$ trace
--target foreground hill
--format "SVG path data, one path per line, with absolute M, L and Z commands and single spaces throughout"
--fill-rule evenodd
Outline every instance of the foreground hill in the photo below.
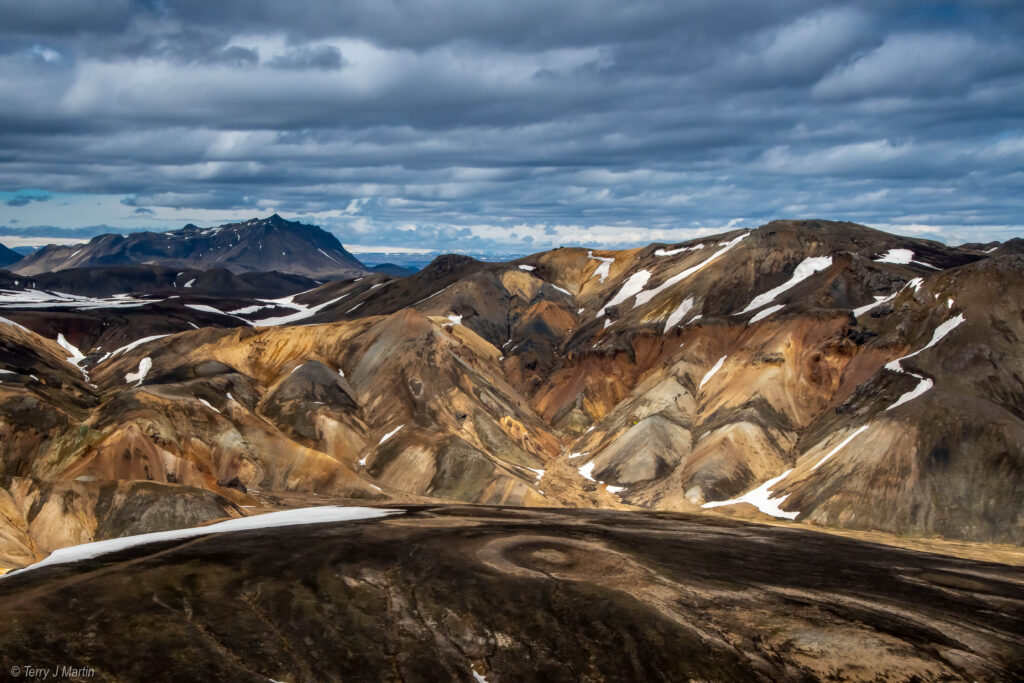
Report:
M 222 268 L 235 273 L 276 271 L 323 279 L 333 279 L 356 276 L 367 270 L 332 234 L 314 226 L 285 220 L 276 214 L 265 219 L 256 219 L 209 228 L 188 225 L 181 229 L 160 233 L 142 232 L 125 235 L 108 234 L 95 237 L 85 244 L 65 246 L 49 245 L 11 265 L 9 269 L 23 275 L 33 275 L 72 268 L 140 264 L 163 266 L 170 268 L 204 270 Z
M 1024 675 L 1022 573 L 1018 568 L 907 551 L 797 529 L 783 529 L 690 515 L 421 506 L 376 519 L 256 529 L 137 546 L 75 562 L 41 567 L 0 579 L 0 664 L 6 671 L 29 662 L 50 662 L 57 652 L 68 667 L 94 669 L 97 679 L 138 680 L 154 676 L 182 681 L 235 680 L 572 681 L 580 680 L 851 681 L 1017 680 Z
M 7 436 L 0 463 L 10 498 L 0 563 L 14 567 L 76 539 L 106 538 L 112 533 L 92 506 L 75 513 L 61 507 L 63 487 L 146 481 L 167 496 L 206 490 L 215 497 L 204 507 L 183 502 L 178 519 L 241 514 L 280 495 L 319 494 L 374 501 L 458 501 L 467 503 L 688 511 L 982 542 L 1024 544 L 1024 259 L 894 236 L 854 224 L 823 221 L 777 221 L 761 227 L 676 244 L 621 251 L 559 249 L 500 264 L 447 255 L 406 279 L 373 273 L 270 299 L 180 294 L 77 300 L 37 291 L 0 297 L 0 343 L 0 427 Z M 177 521 L 159 517 L 146 530 L 173 528 Z M 40 506 L 49 504 L 47 522 L 37 522 Z

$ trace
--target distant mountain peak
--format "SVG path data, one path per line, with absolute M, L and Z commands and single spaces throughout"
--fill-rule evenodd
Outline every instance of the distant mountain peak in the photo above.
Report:
M 181 228 L 158 233 L 143 232 L 124 235 L 108 234 L 96 236 L 86 245 L 61 246 L 51 245 L 14 264 L 11 269 L 26 275 L 84 267 L 141 264 L 197 269 L 224 268 L 236 273 L 277 271 L 322 279 L 339 279 L 365 273 L 367 268 L 345 249 L 337 237 L 318 226 L 287 220 L 276 213 L 270 216 L 204 228 L 190 223 Z

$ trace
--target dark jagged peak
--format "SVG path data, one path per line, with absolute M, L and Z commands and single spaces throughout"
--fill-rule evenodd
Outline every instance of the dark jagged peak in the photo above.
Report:
M 333 235 L 317 226 L 286 220 L 275 214 L 269 217 L 205 228 L 191 224 L 179 229 L 159 233 L 143 232 L 124 235 L 107 234 L 95 237 L 86 244 L 67 246 L 50 246 L 19 261 L 10 269 L 26 275 L 76 268 L 117 265 L 154 265 L 183 269 L 199 269 L 224 268 L 235 273 L 275 271 L 323 279 L 335 279 L 356 276 L 368 270 Z

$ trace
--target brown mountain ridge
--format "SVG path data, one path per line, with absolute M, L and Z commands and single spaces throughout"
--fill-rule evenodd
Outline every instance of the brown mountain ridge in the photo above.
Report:
M 676 244 L 617 251 L 563 248 L 500 264 L 447 255 L 409 278 L 367 273 L 268 298 L 237 290 L 146 294 L 128 309 L 116 295 L 64 304 L 51 293 L 45 307 L 22 294 L 0 302 L 0 403 L 3 508 L 0 562 L 16 568 L 61 546 L 126 533 L 110 521 L 117 508 L 97 501 L 165 500 L 161 513 L 132 527 L 131 533 L 194 525 L 198 520 L 244 515 L 309 495 L 372 502 L 455 502 L 538 507 L 584 507 L 730 514 L 829 527 L 1007 544 L 1024 543 L 1024 355 L 1024 258 L 891 235 L 853 223 L 787 220 Z

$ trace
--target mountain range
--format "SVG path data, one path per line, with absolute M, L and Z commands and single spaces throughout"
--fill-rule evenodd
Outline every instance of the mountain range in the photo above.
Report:
M 333 235 L 316 226 L 285 220 L 276 214 L 264 219 L 256 219 L 204 229 L 190 224 L 181 229 L 164 232 L 137 232 L 126 235 L 108 234 L 96 236 L 84 245 L 50 245 L 8 265 L 13 272 L 24 275 L 38 275 L 42 273 L 99 266 L 153 265 L 182 269 L 225 269 L 235 273 L 276 271 L 322 279 L 332 279 L 361 274 L 367 270 Z
M 495 263 L 447 253 L 414 273 L 386 266 L 368 270 L 323 230 L 273 217 L 213 228 L 95 238 L 87 245 L 48 247 L 0 272 L 0 620 L 0 670 L 11 672 L 61 654 L 73 677 L 141 678 L 165 670 L 179 680 L 343 680 L 388 677 L 398 680 L 1015 680 L 1023 676 L 1020 565 L 1024 565 L 1024 264 L 1020 240 L 952 247 L 840 221 L 782 220 L 684 242 L 617 251 L 566 247 Z
M 782 221 L 694 240 L 621 251 L 562 248 L 499 264 L 448 254 L 408 278 L 359 271 L 322 284 L 305 276 L 144 266 L 92 266 L 31 275 L 0 273 L 0 507 L 0 565 L 14 569 L 74 543 L 187 526 L 317 497 L 381 503 L 397 501 L 676 511 L 976 542 L 1021 544 L 1024 539 L 1024 355 L 1024 257 L 998 244 L 959 248 L 887 234 L 855 223 Z M 205 234 L 186 227 L 179 253 L 200 253 L 190 241 L 225 236 L 235 254 L 252 254 L 240 238 L 298 229 L 273 217 Z

